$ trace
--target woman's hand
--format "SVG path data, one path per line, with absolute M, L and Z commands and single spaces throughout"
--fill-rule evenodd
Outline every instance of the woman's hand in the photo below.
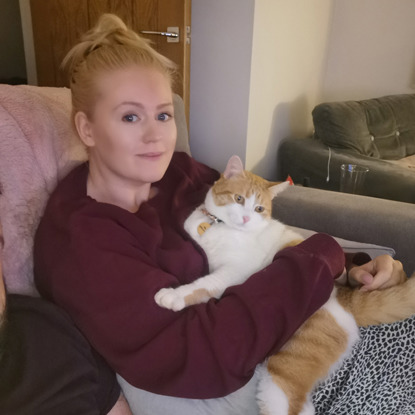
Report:
M 360 266 L 355 266 L 349 270 L 348 275 L 349 284 L 353 286 L 361 286 L 361 291 L 369 291 L 387 288 L 401 283 L 405 281 L 407 277 L 403 269 L 402 262 L 395 260 L 390 256 L 386 254 L 377 257 L 365 264 Z

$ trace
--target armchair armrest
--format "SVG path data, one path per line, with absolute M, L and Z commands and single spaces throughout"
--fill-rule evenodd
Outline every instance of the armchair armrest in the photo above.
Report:
M 395 258 L 402 262 L 405 270 L 408 275 L 415 271 L 415 258 L 413 250 L 415 245 L 415 210 L 412 204 L 389 200 L 296 186 L 291 186 L 275 198 L 273 204 L 273 215 L 287 225 L 314 230 L 314 231 L 327 233 L 334 236 L 359 242 L 370 243 L 390 247 L 396 251 Z

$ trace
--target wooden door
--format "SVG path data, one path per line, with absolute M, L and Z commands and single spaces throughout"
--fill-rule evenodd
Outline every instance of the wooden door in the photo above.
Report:
M 94 26 L 100 15 L 104 13 L 114 13 L 123 19 L 127 25 L 143 36 L 151 40 L 155 49 L 175 62 L 178 67 L 178 79 L 174 87 L 175 92 L 184 98 L 187 118 L 189 113 L 190 59 L 190 38 L 191 0 L 44 0 L 30 0 L 38 85 L 45 86 L 68 86 L 63 73 L 60 69 L 60 65 L 65 55 L 85 31 Z M 178 43 L 168 42 L 169 37 L 153 34 L 149 35 L 140 33 L 141 31 L 166 32 L 168 27 L 177 27 L 179 32 Z
M 43 86 L 68 86 L 63 73 L 60 69 L 60 65 L 65 55 L 69 50 L 77 41 L 82 33 L 88 30 L 89 25 L 87 9 L 87 3 L 83 1 L 63 0 L 31 0 L 30 6 L 31 10 L 32 22 L 38 85 Z

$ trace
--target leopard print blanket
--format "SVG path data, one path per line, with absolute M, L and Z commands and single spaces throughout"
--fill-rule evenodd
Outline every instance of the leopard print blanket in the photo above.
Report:
M 313 399 L 317 415 L 415 415 L 415 315 L 411 318 L 397 323 L 361 328 L 361 339 L 355 346 L 351 354 L 345 361 L 340 369 L 322 383 L 314 394 Z

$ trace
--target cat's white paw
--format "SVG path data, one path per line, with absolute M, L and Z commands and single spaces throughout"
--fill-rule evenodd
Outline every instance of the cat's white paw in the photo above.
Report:
M 183 296 L 179 293 L 177 289 L 171 288 L 163 288 L 157 292 L 154 298 L 157 304 L 161 307 L 175 311 L 179 311 L 185 308 L 185 301 Z

